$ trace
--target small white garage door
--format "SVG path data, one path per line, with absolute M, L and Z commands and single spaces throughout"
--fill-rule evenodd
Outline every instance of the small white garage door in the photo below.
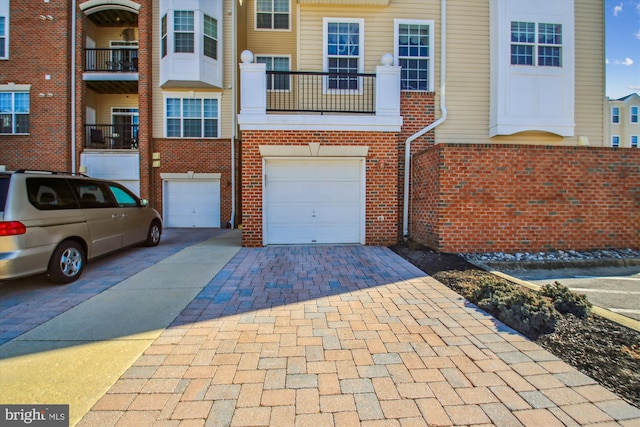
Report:
M 220 188 L 219 181 L 213 181 L 205 182 L 199 181 L 188 180 L 184 181 L 165 181 L 163 201 L 164 209 L 164 227 L 197 227 L 201 228 L 214 227 L 220 227 Z
M 325 244 L 364 243 L 364 173 L 362 160 L 336 160 L 330 159 L 322 160 L 316 159 L 310 160 L 266 160 L 265 194 L 265 244 Z

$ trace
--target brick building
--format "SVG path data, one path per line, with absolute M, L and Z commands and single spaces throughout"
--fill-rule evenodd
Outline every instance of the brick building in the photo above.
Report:
M 0 164 L 7 169 L 28 168 L 76 171 L 121 181 L 157 207 L 168 227 L 222 227 L 242 225 L 244 245 L 344 243 L 390 245 L 405 237 L 443 251 L 513 251 L 640 246 L 639 182 L 639 150 L 615 151 L 603 124 L 609 119 L 604 94 L 604 1 L 412 0 L 111 0 L 0 0 Z

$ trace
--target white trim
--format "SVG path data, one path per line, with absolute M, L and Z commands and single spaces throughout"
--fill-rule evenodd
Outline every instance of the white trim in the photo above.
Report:
M 310 143 L 306 146 L 272 145 L 259 145 L 259 149 L 261 157 L 276 157 L 280 158 L 301 157 L 312 157 L 327 158 L 342 157 L 367 158 L 369 146 L 346 146 L 324 145 L 317 143 Z
M 428 68 L 429 75 L 428 76 L 428 86 L 427 91 L 432 93 L 435 89 L 435 71 L 434 73 L 435 65 L 435 35 L 435 20 L 401 19 L 394 19 L 394 65 L 399 67 L 399 25 L 403 24 L 428 26 L 429 30 L 429 45 Z M 424 92 L 419 90 L 404 90 L 402 91 L 420 92 Z
M 21 84 L 9 83 L 7 84 L 0 84 L 0 92 L 30 92 L 31 88 L 31 84 Z
M 291 115 L 269 114 L 238 114 L 238 123 L 241 130 L 316 130 L 339 131 L 355 131 L 400 132 L 403 120 L 402 116 L 375 116 L 335 115 Z
M 220 181 L 222 173 L 196 173 L 192 171 L 189 171 L 185 173 L 161 173 L 160 176 L 163 181 Z

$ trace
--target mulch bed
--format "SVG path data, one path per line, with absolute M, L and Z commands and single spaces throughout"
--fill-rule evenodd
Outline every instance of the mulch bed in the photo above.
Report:
M 559 321 L 554 332 L 538 337 L 535 342 L 559 358 L 595 380 L 630 403 L 640 408 L 640 332 L 636 331 L 595 315 L 582 319 L 569 315 Z M 439 253 L 423 247 L 400 244 L 390 248 L 395 252 L 440 282 L 450 287 L 462 276 L 468 281 L 471 276 L 480 279 L 484 274 L 491 274 L 466 261 L 463 257 L 455 254 Z

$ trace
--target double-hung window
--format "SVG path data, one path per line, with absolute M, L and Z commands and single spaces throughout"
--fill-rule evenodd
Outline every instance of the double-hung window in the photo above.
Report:
M 207 15 L 204 15 L 204 55 L 217 60 L 218 40 L 218 24 L 217 20 Z
M 616 148 L 620 146 L 620 136 L 616 135 L 615 134 L 612 138 L 611 143 L 612 147 Z
M 166 97 L 166 136 L 177 138 L 219 138 L 219 102 L 218 98 L 210 98 L 204 97 L 198 98 Z
M 194 11 L 174 11 L 174 53 L 194 53 Z
M 631 123 L 636 124 L 638 123 L 639 109 L 640 108 L 636 106 L 632 106 L 630 109 L 630 119 Z
M 614 124 L 619 124 L 620 122 L 620 111 L 619 107 L 612 107 L 611 112 L 611 123 Z
M 397 63 L 401 68 L 401 90 L 408 91 L 432 91 L 432 69 L 433 57 L 431 49 L 431 42 L 433 39 L 433 21 L 399 20 L 395 20 L 395 39 Z
M 256 0 L 256 29 L 288 30 L 290 26 L 290 0 Z
M 30 98 L 29 92 L 0 92 L 0 134 L 29 134 Z
M 256 56 L 256 62 L 266 64 L 266 71 L 290 71 L 290 57 L 262 56 Z M 290 91 L 290 78 L 288 74 L 275 74 L 267 77 L 267 90 L 271 90 Z
M 167 56 L 168 45 L 168 41 L 167 36 L 168 38 L 167 27 L 167 15 L 163 15 L 161 19 L 161 57 L 163 58 Z
M 518 65 L 548 67 L 562 67 L 562 25 L 560 24 L 511 21 L 511 65 Z
M 9 0 L 0 0 L 0 59 L 8 59 L 9 55 Z
M 630 139 L 630 144 L 631 148 L 638 148 L 638 135 L 632 135 Z
M 328 78 L 328 89 L 333 90 L 339 89 L 358 90 L 358 73 L 362 72 L 363 60 L 363 51 L 362 47 L 363 43 L 364 20 L 339 20 L 325 19 L 326 57 L 326 69 L 330 74 Z

